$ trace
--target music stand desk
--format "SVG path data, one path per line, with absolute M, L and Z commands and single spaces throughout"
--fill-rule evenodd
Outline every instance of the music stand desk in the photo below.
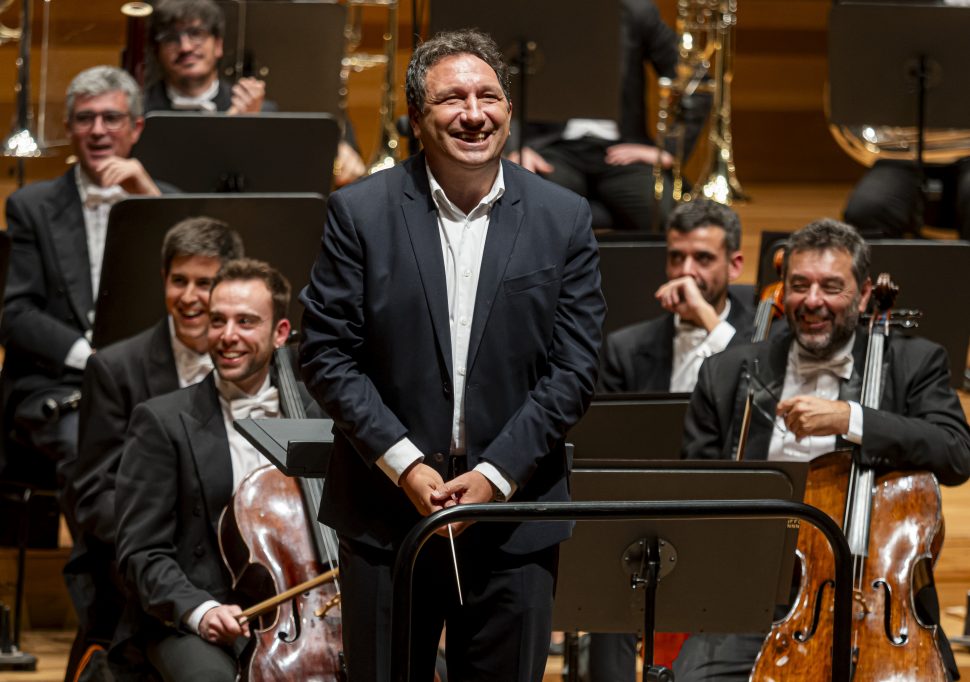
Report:
M 261 453 L 265 456 L 285 475 L 295 477 L 319 478 L 325 476 L 331 455 L 333 440 L 332 431 L 334 422 L 329 419 L 292 419 L 288 418 L 268 419 L 247 419 L 234 420 L 234 428 L 240 433 Z
M 269 113 L 238 115 L 202 114 L 195 112 L 151 112 L 146 116 L 145 129 L 131 154 L 142 163 L 153 178 L 170 183 L 184 192 L 198 193 L 227 191 L 256 193 L 311 192 L 327 197 L 331 187 L 333 164 L 340 135 L 338 121 L 327 113 Z
M 318 194 L 274 194 L 270 195 L 204 194 L 200 195 L 165 195 L 158 197 L 131 197 L 114 205 L 109 215 L 104 257 L 94 324 L 93 345 L 98 348 L 140 332 L 154 324 L 165 314 L 163 282 L 161 272 L 160 252 L 165 233 L 177 222 L 193 216 L 206 216 L 225 221 L 242 236 L 247 256 L 267 261 L 283 274 L 297 293 L 306 284 L 319 247 L 326 214 L 326 200 Z M 299 320 L 303 307 L 294 295 L 286 315 L 293 321 Z
M 577 460 L 597 460 L 622 458 L 635 460 L 680 459 L 684 419 L 688 406 L 690 393 L 660 393 L 655 394 L 598 394 L 582 418 L 567 434 L 567 441 L 574 446 L 573 455 Z
M 508 522 L 595 519 L 678 519 L 700 517 L 725 518 L 749 518 L 754 517 L 805 520 L 819 528 L 832 547 L 835 559 L 835 591 L 832 657 L 832 679 L 836 682 L 849 682 L 851 656 L 852 559 L 846 540 L 838 525 L 823 512 L 807 505 L 779 500 L 748 500 L 691 500 L 655 502 L 581 502 L 502 503 L 457 505 L 421 519 L 403 540 L 398 551 L 393 572 L 393 603 L 391 613 L 391 639 L 390 643 L 391 679 L 395 682 L 404 682 L 409 679 L 411 595 L 413 573 L 418 554 L 431 535 L 448 524 L 461 521 L 490 522 Z

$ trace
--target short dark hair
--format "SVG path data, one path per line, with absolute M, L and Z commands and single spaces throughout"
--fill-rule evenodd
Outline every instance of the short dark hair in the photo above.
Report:
M 420 44 L 414 51 L 407 69 L 406 82 L 406 97 L 408 106 L 420 112 L 424 108 L 426 93 L 426 76 L 428 71 L 441 60 L 454 55 L 469 54 L 479 58 L 494 70 L 508 102 L 511 102 L 509 69 L 495 41 L 487 34 L 475 29 L 463 29 L 461 30 L 440 32 L 428 40 Z
M 729 206 L 704 198 L 698 198 L 691 201 L 678 205 L 671 213 L 668 219 L 666 230 L 687 233 L 699 228 L 714 226 L 722 228 L 725 233 L 725 248 L 728 254 L 739 250 L 741 246 L 741 224 L 738 216 Z
M 225 19 L 222 11 L 213 0 L 160 0 L 151 15 L 149 35 L 149 39 L 154 50 L 158 49 L 158 36 L 171 30 L 179 23 L 187 23 L 197 21 L 216 38 L 222 38 L 225 33 Z
M 243 242 L 239 234 L 222 221 L 204 216 L 199 216 L 182 220 L 167 231 L 163 241 L 161 253 L 163 272 L 168 273 L 172 262 L 176 257 L 197 256 L 218 258 L 223 262 L 244 257 Z
M 857 284 L 860 288 L 870 275 L 870 247 L 853 226 L 830 218 L 823 218 L 809 224 L 790 235 L 786 244 L 783 266 L 783 276 L 787 278 L 789 260 L 793 252 L 808 251 L 844 250 L 852 257 L 852 272 Z
M 273 320 L 274 325 L 286 316 L 291 296 L 291 286 L 287 279 L 277 270 L 264 261 L 248 258 L 239 258 L 225 262 L 214 280 L 210 291 L 214 291 L 221 282 L 247 280 L 262 280 L 272 296 Z

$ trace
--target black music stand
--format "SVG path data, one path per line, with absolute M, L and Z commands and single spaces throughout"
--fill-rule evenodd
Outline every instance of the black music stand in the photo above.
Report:
M 431 0 L 430 33 L 474 26 L 492 36 L 512 66 L 513 80 L 513 108 L 519 134 L 519 151 L 523 147 L 525 124 L 530 120 L 561 122 L 578 117 L 619 120 L 621 43 L 620 6 L 618 0 L 591 2 L 584 0 L 532 0 L 526 3 L 515 0 L 494 0 L 484 12 L 480 3 L 469 0 Z
M 833 124 L 851 126 L 904 126 L 917 128 L 917 177 L 920 193 L 924 191 L 923 153 L 926 128 L 965 128 L 970 117 L 970 76 L 965 67 L 965 40 L 970 31 L 970 8 L 935 3 L 866 2 L 835 2 L 829 14 L 829 117 Z
M 587 460 L 598 461 L 617 458 L 617 453 L 623 453 L 624 458 L 633 460 L 680 459 L 684 420 L 689 400 L 689 393 L 659 393 L 655 394 L 597 394 L 582 418 L 567 434 L 567 441 L 573 445 L 574 466 L 580 466 L 580 461 L 590 464 Z
M 769 631 L 776 603 L 786 603 L 790 592 L 798 523 L 784 520 L 703 518 L 699 519 L 653 519 L 578 523 L 571 539 L 561 545 L 553 628 L 565 631 L 641 632 L 645 635 L 644 682 L 660 673 L 653 666 L 652 644 L 654 631 L 736 633 Z M 574 501 L 762 500 L 767 499 L 802 501 L 808 466 L 803 463 L 746 463 L 693 461 L 652 465 L 648 468 L 575 469 L 571 481 Z
M 946 349 L 950 364 L 951 386 L 958 389 L 963 385 L 967 354 L 970 347 L 970 291 L 967 287 L 953 284 L 953 280 L 946 276 L 957 277 L 962 273 L 970 272 L 970 242 L 962 241 L 888 240 L 869 240 L 871 255 L 870 273 L 873 279 L 881 272 L 889 272 L 900 288 L 896 303 L 896 309 L 914 308 L 922 312 L 918 327 L 912 330 L 900 329 L 900 333 L 920 336 L 940 344 Z M 765 273 L 771 266 L 761 261 L 758 273 Z M 762 255 L 774 249 L 762 249 Z M 782 245 L 785 240 L 778 240 L 775 245 Z
M 219 1 L 226 19 L 226 26 L 220 72 L 223 78 L 234 81 L 243 76 L 253 76 L 266 81 L 267 97 L 275 103 L 281 112 L 322 112 L 341 116 L 340 92 L 342 87 L 340 75 L 345 44 L 346 5 L 333 2 L 288 2 L 252 0 Z
M 202 115 L 197 112 L 151 112 L 146 117 L 145 129 L 132 154 L 139 159 L 153 178 L 170 183 L 184 192 L 241 192 L 260 193 L 313 192 L 327 197 L 331 188 L 333 163 L 340 135 L 338 122 L 332 115 L 321 113 L 268 113 L 230 116 L 219 114 Z
M 284 474 L 291 477 L 317 478 L 325 476 L 331 455 L 333 439 L 333 421 L 329 419 L 247 419 L 233 421 L 234 428 L 240 433 L 259 451 L 264 455 Z
M 666 281 L 666 242 L 644 241 L 618 241 L 599 244 L 601 288 L 606 299 L 608 310 L 603 331 L 605 335 L 622 327 L 660 316 L 664 311 L 653 295 L 657 288 Z
M 97 348 L 132 335 L 152 325 L 165 313 L 160 253 L 165 232 L 179 221 L 192 216 L 207 216 L 225 221 L 240 234 L 244 242 L 246 255 L 269 262 L 289 280 L 293 290 L 288 316 L 293 321 L 299 322 L 302 310 L 295 294 L 308 282 L 309 273 L 318 251 L 326 213 L 326 201 L 318 194 L 262 195 L 167 195 L 159 197 L 134 197 L 118 202 L 110 212 L 92 341 Z

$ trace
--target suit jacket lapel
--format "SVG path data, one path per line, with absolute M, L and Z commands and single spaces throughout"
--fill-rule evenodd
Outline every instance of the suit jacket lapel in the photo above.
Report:
M 179 389 L 179 383 L 172 345 L 172 340 L 167 316 L 155 326 L 149 345 L 149 355 L 145 370 L 146 380 L 149 390 L 149 394 L 153 396 L 162 395 Z
M 81 200 L 72 168 L 58 179 L 58 185 L 45 209 L 48 215 L 52 244 L 64 282 L 67 296 L 76 316 L 85 329 L 91 329 L 92 322 L 88 315 L 93 312 L 94 306 L 90 266 L 90 257 L 88 251 L 86 230 Z
M 203 382 L 193 387 L 192 409 L 181 414 L 187 442 L 193 457 L 210 523 L 218 536 L 218 522 L 222 511 L 231 498 L 233 477 L 231 460 L 223 416 L 213 376 L 211 373 Z
M 453 374 L 447 301 L 447 287 L 435 206 L 430 193 L 423 155 L 419 155 L 409 163 L 403 183 L 404 199 L 402 208 L 412 247 L 424 289 L 430 316 L 439 348 L 451 378 Z
M 520 204 L 521 196 L 520 189 L 513 172 L 504 172 L 505 190 L 503 196 L 493 204 L 490 214 L 485 246 L 480 271 L 473 318 L 469 341 L 467 367 L 469 372 L 473 366 L 484 332 L 492 306 L 498 294 L 518 233 L 524 214 Z

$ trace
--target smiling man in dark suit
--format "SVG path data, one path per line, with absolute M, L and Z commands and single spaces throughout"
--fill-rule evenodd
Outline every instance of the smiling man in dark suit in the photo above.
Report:
M 139 162 L 128 157 L 143 128 L 139 90 L 134 80 L 119 68 L 100 66 L 79 73 L 68 87 L 66 128 L 79 163 L 59 178 L 30 185 L 12 194 L 6 202 L 6 219 L 12 247 L 0 338 L 6 353 L 1 381 L 4 450 L 19 446 L 55 461 L 72 460 L 76 452 L 77 414 L 68 408 L 61 416 L 48 419 L 42 408 L 47 399 L 61 405 L 81 386 L 81 372 L 93 350 L 90 344 L 109 211 L 112 204 L 129 195 L 159 195 L 159 189 Z M 7 475 L 35 477 L 43 466 L 21 459 Z
M 116 645 L 132 637 L 145 648 L 148 659 L 164 680 L 235 680 L 237 656 L 249 628 L 235 621 L 241 609 L 235 602 L 230 576 L 221 559 L 217 534 L 219 517 L 243 477 L 268 461 L 231 426 L 236 419 L 280 416 L 279 397 L 269 373 L 273 350 L 285 343 L 291 327 L 285 316 L 289 301 L 289 284 L 276 270 L 259 261 L 240 259 L 226 263 L 212 287 L 209 302 L 209 351 L 216 371 L 196 385 L 148 400 L 135 408 L 116 479 L 117 545 L 119 566 L 132 595 L 117 633 Z
M 83 380 L 77 465 L 68 486 L 79 530 L 64 574 L 81 624 L 81 639 L 74 648 L 78 657 L 89 644 L 109 646 L 124 603 L 115 561 L 115 481 L 130 418 L 134 407 L 148 399 L 200 382 L 213 368 L 208 351 L 208 304 L 210 287 L 223 263 L 243 256 L 243 243 L 238 234 L 221 221 L 205 217 L 192 217 L 180 222 L 167 231 L 160 250 L 166 314 L 157 324 L 134 336 L 101 349 L 88 361 Z
M 336 434 L 320 518 L 340 534 L 345 656 L 352 681 L 389 679 L 386 639 L 391 595 L 390 570 L 401 538 L 421 517 L 451 504 L 505 500 L 566 500 L 568 496 L 564 433 L 581 417 L 593 392 L 604 305 L 599 286 L 598 256 L 587 201 L 499 158 L 509 126 L 508 70 L 491 38 L 471 30 L 440 34 L 417 48 L 408 69 L 407 92 L 411 126 L 426 152 L 332 195 L 320 254 L 301 298 L 306 307 L 301 355 L 307 386 L 336 422 Z M 412 679 L 431 679 L 442 623 L 447 621 L 448 675 L 461 680 L 541 680 L 548 648 L 558 543 L 569 535 L 569 523 L 541 524 L 480 524 L 466 527 L 455 543 L 465 605 L 460 607 L 447 540 L 434 538 L 418 565 L 412 645 Z
M 927 470 L 944 485 L 958 485 L 970 478 L 970 429 L 950 380 L 946 351 L 934 342 L 893 332 L 884 354 L 884 385 L 877 409 L 860 405 L 868 336 L 858 322 L 871 294 L 869 247 L 852 226 L 823 218 L 790 235 L 784 263 L 784 308 L 789 330 L 761 343 L 736 346 L 703 362 L 685 420 L 683 455 L 693 459 L 731 459 L 736 448 L 750 376 L 755 374 L 752 416 L 744 458 L 750 460 L 807 461 L 854 443 L 853 460 L 880 473 L 896 470 Z M 765 636 L 704 634 L 689 637 L 673 666 L 676 680 L 746 681 Z M 929 562 L 913 572 L 914 608 L 922 624 L 939 624 L 939 605 Z M 938 629 L 935 635 L 944 666 L 952 674 L 957 671 L 946 637 Z M 900 534 L 911 536 L 930 529 L 913 530 L 914 519 L 892 519 Z M 868 586 L 858 592 L 863 608 L 876 588 Z M 924 670 L 926 680 L 942 678 Z M 799 654 L 793 646 L 790 661 Z

